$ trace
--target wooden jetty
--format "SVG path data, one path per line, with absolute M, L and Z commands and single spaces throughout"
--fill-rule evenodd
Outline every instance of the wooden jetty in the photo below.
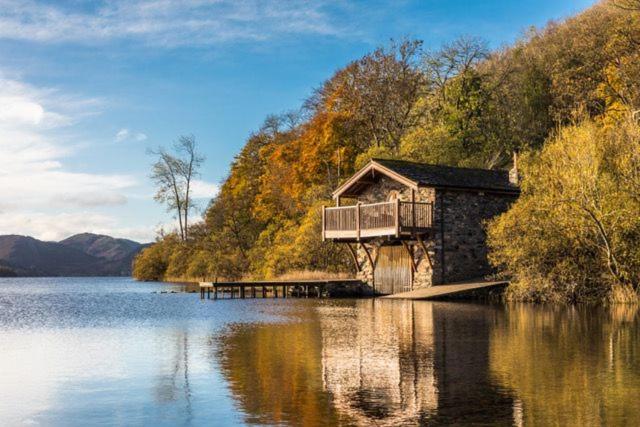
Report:
M 419 300 L 438 299 L 455 298 L 464 296 L 466 294 L 481 291 L 504 288 L 508 285 L 508 281 L 467 281 L 443 285 L 437 285 L 425 288 L 420 288 L 415 290 L 383 296 L 386 299 L 402 299 Z
M 302 297 L 306 298 L 311 297 L 321 298 L 329 285 L 351 284 L 356 285 L 362 284 L 362 281 L 358 279 L 321 279 L 319 280 L 254 281 L 246 282 L 200 282 L 200 295 L 201 299 L 211 299 L 213 293 L 213 299 L 224 298 L 261 298 L 274 297 L 272 298 Z

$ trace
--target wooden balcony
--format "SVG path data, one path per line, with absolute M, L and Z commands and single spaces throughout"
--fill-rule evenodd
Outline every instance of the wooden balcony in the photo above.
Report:
M 329 239 L 351 241 L 384 236 L 405 237 L 427 232 L 433 225 L 433 203 L 415 202 L 403 202 L 397 201 L 368 204 L 362 204 L 340 207 L 323 207 L 323 239 Z

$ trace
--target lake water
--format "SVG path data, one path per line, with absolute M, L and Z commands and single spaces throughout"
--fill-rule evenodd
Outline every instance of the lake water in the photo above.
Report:
M 635 306 L 621 306 L 610 310 L 587 308 L 552 308 L 528 305 L 360 300 L 273 299 L 200 301 L 198 294 L 159 292 L 183 289 L 177 285 L 138 283 L 122 278 L 0 279 L 0 425 L 90 425 L 391 425 L 640 425 L 640 319 Z

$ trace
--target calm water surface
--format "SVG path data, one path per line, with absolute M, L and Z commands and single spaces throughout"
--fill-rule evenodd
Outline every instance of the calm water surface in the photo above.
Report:
M 635 307 L 624 306 L 609 310 L 578 308 L 546 308 L 541 306 L 370 300 L 234 300 L 200 301 L 197 294 L 159 292 L 183 289 L 177 285 L 138 283 L 123 278 L 0 279 L 0 425 L 224 425 L 562 425 L 640 425 L 640 318 Z

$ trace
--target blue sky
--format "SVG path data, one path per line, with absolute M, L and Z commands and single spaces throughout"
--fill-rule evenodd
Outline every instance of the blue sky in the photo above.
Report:
M 146 153 L 150 147 L 167 146 L 181 134 L 194 134 L 207 159 L 196 189 L 203 209 L 228 171 L 228 165 L 251 132 L 257 129 L 267 115 L 297 109 L 310 93 L 339 68 L 392 38 L 414 37 L 424 40 L 426 48 L 434 48 L 461 35 L 481 36 L 494 48 L 513 42 L 525 29 L 575 14 L 592 4 L 593 0 L 469 1 L 456 0 L 372 1 L 320 0 L 222 0 L 64 1 L 0 0 L 0 234 L 25 234 L 54 241 L 78 232 L 91 231 L 144 241 L 152 240 L 158 227 L 172 228 L 172 217 L 152 200 L 154 190 L 148 178 L 151 159 Z

